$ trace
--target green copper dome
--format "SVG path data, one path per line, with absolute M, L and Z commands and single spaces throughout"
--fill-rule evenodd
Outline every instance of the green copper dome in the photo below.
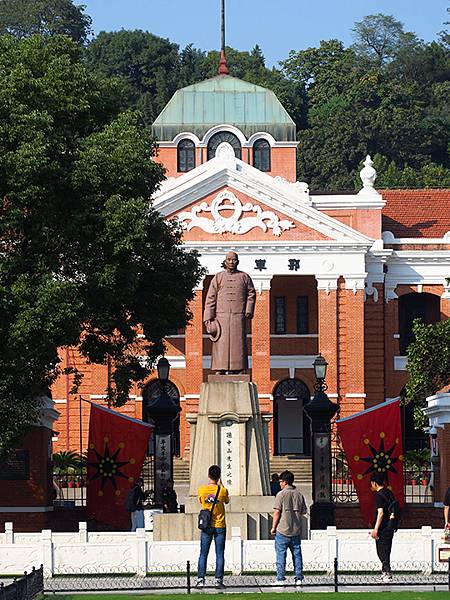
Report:
M 180 132 L 192 132 L 202 139 L 206 132 L 213 127 L 224 123 L 237 126 L 248 139 L 254 133 L 263 131 L 271 134 L 278 141 L 296 141 L 296 129 L 293 121 L 273 92 L 260 86 L 229 76 L 221 75 L 181 89 L 177 91 L 155 121 L 153 125 L 153 133 L 158 141 L 170 141 Z

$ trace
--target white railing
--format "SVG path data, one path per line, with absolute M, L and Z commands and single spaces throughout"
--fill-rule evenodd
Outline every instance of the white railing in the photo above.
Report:
M 5 523 L 5 533 L 0 533 L 0 575 L 18 574 L 43 564 L 45 577 L 66 574 L 136 574 L 142 576 L 154 572 L 163 572 L 166 567 L 182 571 L 189 560 L 193 566 L 197 563 L 199 551 L 199 541 L 153 541 L 153 534 L 142 529 L 135 532 L 88 532 L 86 523 L 79 523 L 79 532 L 67 533 L 55 533 L 49 530 L 33 533 L 15 533 L 11 523 Z M 305 571 L 333 573 L 334 559 L 338 557 L 340 570 L 365 570 L 379 569 L 379 564 L 374 543 L 367 530 L 339 530 L 329 526 L 327 530 L 311 532 L 311 539 L 301 541 Z M 391 558 L 393 569 L 397 571 L 409 571 L 416 565 L 415 570 L 426 573 L 445 570 L 448 566 L 438 562 L 438 548 L 441 544 L 442 531 L 425 526 L 420 529 L 401 529 L 395 534 Z M 263 568 L 275 569 L 274 541 L 242 540 L 240 528 L 233 526 L 231 539 L 227 541 L 225 555 L 226 569 L 235 575 L 259 571 Z M 208 569 L 213 569 L 215 559 L 213 547 L 211 550 Z

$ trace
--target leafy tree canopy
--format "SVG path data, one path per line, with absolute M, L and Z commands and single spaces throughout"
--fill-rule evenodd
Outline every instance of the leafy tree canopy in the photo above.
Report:
M 89 68 L 103 76 L 112 76 L 119 77 L 125 85 L 124 107 L 140 110 L 144 115 L 146 123 L 151 124 L 179 86 L 180 58 L 178 52 L 178 45 L 150 33 L 139 30 L 130 31 L 126 30 L 121 30 L 116 32 L 101 32 L 89 45 L 86 50 L 86 58 Z
M 73 0 L 0 0 L 0 34 L 9 33 L 19 38 L 27 37 L 34 34 L 49 36 L 60 34 L 66 34 L 78 43 L 85 43 L 91 31 L 91 18 L 84 13 L 85 6 L 74 5 Z
M 201 272 L 197 257 L 181 249 L 181 232 L 149 207 L 149 197 L 163 178 L 163 168 L 152 160 L 154 145 L 137 113 L 120 113 L 122 87 L 112 78 L 104 79 L 94 74 L 81 62 L 81 49 L 65 35 L 46 38 L 35 36 L 21 40 L 6 35 L 0 38 L 0 329 L 0 412 L 1 416 L 0 453 L 9 447 L 17 435 L 34 420 L 38 407 L 35 400 L 59 373 L 58 347 L 75 346 L 86 359 L 102 364 L 110 357 L 115 368 L 110 396 L 117 406 L 127 400 L 131 382 L 144 378 L 152 361 L 163 351 L 163 338 L 170 329 L 183 327 L 190 316 L 186 306 Z M 142 332 L 145 336 L 144 343 L 137 335 Z M 139 358 L 148 355 L 148 364 Z
M 406 48 L 410 50 L 414 49 L 419 43 L 417 36 L 411 32 L 405 32 L 403 24 L 391 15 L 379 14 L 365 16 L 363 20 L 355 23 L 353 30 L 355 41 L 353 48 L 358 55 L 369 60 L 379 67 L 387 61 L 394 59 L 399 51 L 404 51 Z
M 426 405 L 426 398 L 432 395 L 450 383 L 450 319 L 433 324 L 425 324 L 418 318 L 414 322 L 413 329 L 415 340 L 407 347 L 409 380 L 406 386 L 405 395 L 407 401 L 413 402 L 415 406 L 422 407 Z

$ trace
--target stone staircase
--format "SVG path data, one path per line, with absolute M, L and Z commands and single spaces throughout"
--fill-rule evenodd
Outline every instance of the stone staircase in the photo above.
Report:
M 311 458 L 298 457 L 297 455 L 283 455 L 281 456 L 273 456 L 270 460 L 270 474 L 275 473 L 279 474 L 285 470 L 291 471 L 294 475 L 294 482 L 299 483 L 311 483 L 312 479 L 312 463 Z
M 310 483 L 312 479 L 312 464 L 310 458 L 305 458 L 292 455 L 284 455 L 271 457 L 270 462 L 270 474 L 275 473 L 279 474 L 285 470 L 293 471 L 296 482 Z M 174 457 L 173 462 L 175 485 L 185 484 L 189 484 L 189 461 L 178 457 Z
M 189 466 L 189 461 L 178 457 L 173 457 L 173 469 L 175 486 L 182 484 L 189 484 L 189 475 L 190 471 Z

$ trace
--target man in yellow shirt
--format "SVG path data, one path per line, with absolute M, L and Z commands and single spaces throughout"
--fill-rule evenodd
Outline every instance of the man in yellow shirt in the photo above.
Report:
M 205 586 L 205 580 L 207 559 L 212 540 L 214 539 L 215 545 L 216 560 L 215 577 L 215 587 L 221 589 L 225 587 L 223 583 L 224 569 L 224 554 L 226 534 L 225 513 L 225 504 L 228 504 L 229 498 L 228 490 L 222 485 L 221 478 L 221 471 L 220 467 L 216 465 L 209 466 L 208 474 L 209 484 L 199 487 L 198 492 L 198 497 L 203 509 L 211 510 L 211 526 L 207 531 L 201 530 L 200 554 L 198 564 L 198 576 L 196 587 L 200 588 Z

